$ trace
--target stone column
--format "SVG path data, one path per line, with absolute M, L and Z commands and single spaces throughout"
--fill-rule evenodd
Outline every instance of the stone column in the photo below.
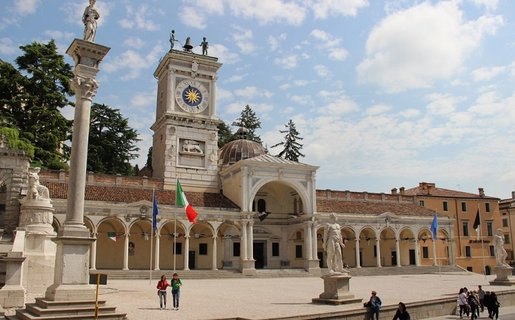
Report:
M 377 257 L 376 261 L 377 267 L 381 267 L 381 256 L 380 243 L 380 239 L 378 238 L 376 238 L 376 257 Z
M 401 258 L 400 245 L 400 240 L 398 239 L 396 239 L 396 248 L 397 256 L 396 261 L 397 259 L 396 263 L 397 261 L 397 267 L 401 267 L 401 260 L 400 262 Z
M 240 247 L 241 250 L 240 255 L 241 260 L 247 260 L 247 221 L 242 221 L 242 227 L 241 231 L 242 231 Z
M 65 222 L 56 239 L 57 248 L 54 279 L 54 284 L 47 288 L 46 299 L 55 301 L 95 300 L 95 287 L 89 284 L 89 249 L 91 242 L 95 241 L 84 224 L 84 200 L 86 181 L 86 169 L 90 120 L 90 109 L 99 84 L 95 79 L 99 69 L 99 64 L 110 48 L 85 40 L 75 39 L 66 52 L 75 60 L 74 76 L 72 86 L 76 96 L 75 110 L 72 137 L 70 168 L 70 174 L 68 184 L 67 209 Z
M 316 224 L 312 222 L 311 226 L 312 232 L 311 231 L 312 239 L 312 257 L 314 260 L 318 260 L 318 256 L 317 254 L 318 250 L 317 245 L 318 245 L 317 236 Z
M 91 245 L 90 260 L 90 270 L 96 270 L 96 254 L 97 240 L 95 240 Z M 94 234 L 95 238 L 96 239 L 97 234 Z
M 305 226 L 305 233 L 304 242 L 305 248 L 306 260 L 312 260 L 312 243 L 311 222 L 307 222 Z
M 436 266 L 438 265 L 437 261 L 437 257 L 436 246 L 437 239 L 432 239 L 433 258 L 433 265 Z
M 356 268 L 361 268 L 360 253 L 360 240 L 358 236 L 355 241 L 356 241 L 355 255 L 356 257 Z
M 419 245 L 419 241 L 416 237 L 415 239 L 415 260 L 416 266 L 420 266 L 420 254 Z
M 126 232 L 124 241 L 123 262 L 123 270 L 129 270 L 128 263 L 128 255 L 130 238 L 128 232 L 127 234 Z
M 189 267 L 189 235 L 185 235 L 185 240 L 184 257 L 184 270 L 190 270 Z
M 248 238 L 247 244 L 248 258 L 250 260 L 254 260 L 253 253 L 253 221 L 249 221 L 248 225 L 248 230 L 247 234 Z
M 216 234 L 214 237 L 213 235 L 213 240 L 212 244 L 213 248 L 212 253 L 213 254 L 212 261 L 212 270 L 218 270 L 217 267 L 217 248 L 216 243 L 217 245 L 217 239 Z
M 155 244 L 154 253 L 155 261 L 154 270 L 160 270 L 160 259 L 159 255 L 160 249 L 160 234 L 157 234 L 155 237 Z

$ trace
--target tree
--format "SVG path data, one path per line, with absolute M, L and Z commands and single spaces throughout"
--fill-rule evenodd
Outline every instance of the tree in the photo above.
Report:
M 91 109 L 91 114 L 88 151 L 88 157 L 87 170 L 96 172 L 112 174 L 133 175 L 134 170 L 129 161 L 136 158 L 138 149 L 134 144 L 141 139 L 137 139 L 137 131 L 128 126 L 128 119 L 122 117 L 118 109 L 113 109 L 106 105 L 94 103 Z
M 147 154 L 147 158 L 146 162 L 145 167 L 152 169 L 152 156 L 153 148 L 151 145 L 151 148 L 150 146 Z
M 27 139 L 34 147 L 34 160 L 37 165 L 54 169 L 65 168 L 69 153 L 68 148 L 64 143 L 67 139 L 71 130 L 71 121 L 66 119 L 59 111 L 64 107 L 72 104 L 68 99 L 73 93 L 70 86 L 70 81 L 73 75 L 71 66 L 65 62 L 64 57 L 57 53 L 56 43 L 52 40 L 46 44 L 34 42 L 19 48 L 24 52 L 15 60 L 19 70 L 15 69 L 12 65 L 0 60 L 0 100 L 1 120 L 4 126 L 16 128 L 20 131 L 20 139 Z
M 0 127 L 0 140 L 3 140 L 6 145 L 7 145 L 9 149 L 14 150 L 21 150 L 25 151 L 26 155 L 32 158 L 34 155 L 34 146 L 27 140 L 19 137 L 19 132 L 16 128 Z
M 239 118 L 235 120 L 232 124 L 232 126 L 241 127 L 246 128 L 248 131 L 247 135 L 247 139 L 257 142 L 261 144 L 262 142 L 259 136 L 254 132 L 261 127 L 261 123 L 259 119 L 249 105 L 246 105 L 242 111 Z
M 218 148 L 222 148 L 224 145 L 233 140 L 234 140 L 234 137 L 229 125 L 223 121 L 221 121 L 218 125 Z
M 298 162 L 299 157 L 305 157 L 300 151 L 302 149 L 303 145 L 296 141 L 304 139 L 299 136 L 299 133 L 296 128 L 294 123 L 290 118 L 289 123 L 285 124 L 286 130 L 280 130 L 280 133 L 287 133 L 284 137 L 284 141 L 276 144 L 270 147 L 272 148 L 280 146 L 284 146 L 283 150 L 276 156 L 281 157 L 285 159 L 294 161 Z

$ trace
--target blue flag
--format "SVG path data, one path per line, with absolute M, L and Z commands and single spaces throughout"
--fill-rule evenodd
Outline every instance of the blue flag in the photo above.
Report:
M 153 201 L 152 220 L 152 229 L 154 233 L 156 232 L 157 228 L 157 219 L 158 211 L 157 198 L 155 190 L 153 192 Z
M 437 215 L 436 211 L 435 211 L 433 220 L 431 225 L 431 229 L 433 241 L 437 239 L 438 223 Z

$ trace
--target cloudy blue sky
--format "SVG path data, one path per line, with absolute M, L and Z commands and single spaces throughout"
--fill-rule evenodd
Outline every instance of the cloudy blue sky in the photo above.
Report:
M 484 187 L 487 195 L 508 199 L 515 187 L 515 0 L 477 0 L 433 1 L 399 0 L 382 1 L 362 0 L 185 0 L 181 1 L 149 0 L 97 0 L 97 7 L 101 14 L 96 42 L 111 47 L 98 76 L 100 87 L 94 101 L 118 108 L 140 134 L 142 155 L 137 163 L 143 165 L 152 139 L 151 127 L 155 112 L 156 81 L 153 73 L 160 59 L 169 49 L 169 33 L 173 29 L 181 43 L 189 36 L 197 46 L 205 36 L 210 44 L 209 53 L 223 63 L 217 83 L 217 113 L 224 121 L 231 122 L 238 117 L 244 105 L 250 104 L 263 123 L 259 133 L 268 147 L 282 140 L 279 130 L 292 118 L 304 139 L 303 162 L 318 166 L 317 189 L 387 192 L 394 187 L 415 187 L 420 181 L 434 182 L 440 187 L 476 193 L 478 187 Z M 84 0 L 2 0 L 0 14 L 0 58 L 12 62 L 20 53 L 19 46 L 35 41 L 55 39 L 63 55 L 73 38 L 82 36 L 81 15 L 88 2 Z M 271 149 L 273 155 L 281 150 Z

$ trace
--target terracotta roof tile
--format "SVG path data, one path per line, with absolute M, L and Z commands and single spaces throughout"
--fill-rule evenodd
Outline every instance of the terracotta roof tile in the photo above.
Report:
M 379 215 L 383 213 L 388 212 L 400 215 L 419 216 L 433 216 L 434 211 L 414 204 L 404 203 L 369 201 L 357 201 L 337 200 L 317 199 L 317 208 L 318 212 L 352 213 L 360 214 Z
M 436 187 L 430 189 L 426 188 L 418 187 L 413 187 L 415 188 L 406 189 L 404 192 L 405 195 L 420 196 L 432 196 L 436 197 L 459 198 L 483 199 L 498 199 L 498 198 L 487 196 L 482 197 L 478 194 L 469 193 L 460 191 Z

